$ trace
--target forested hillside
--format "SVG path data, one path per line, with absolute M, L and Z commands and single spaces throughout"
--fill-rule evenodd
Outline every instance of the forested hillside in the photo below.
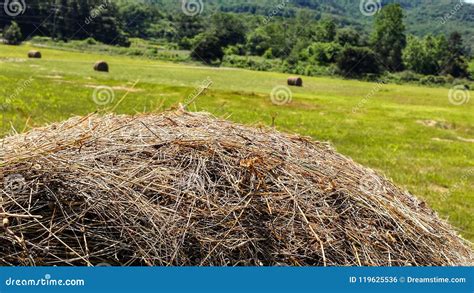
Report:
M 474 46 L 474 4 L 463 3 L 459 8 L 455 7 L 461 2 L 458 0 L 383 0 L 382 4 L 399 3 L 403 7 L 406 13 L 407 32 L 422 36 L 430 33 L 435 34 L 443 33 L 448 34 L 456 30 L 460 32 L 466 39 L 471 46 Z M 360 13 L 359 1 L 343 0 L 294 0 L 289 2 L 289 7 L 295 7 L 286 14 L 290 15 L 294 15 L 298 9 L 304 8 L 316 10 L 318 18 L 328 14 L 345 24 L 356 24 L 358 27 L 366 30 L 371 28 L 365 24 L 372 22 L 372 19 Z M 250 1 L 251 0 L 212 0 L 208 2 L 216 2 L 225 11 L 247 12 L 268 13 L 274 9 L 275 3 L 282 2 L 278 0 Z M 442 21 L 448 16 L 449 21 Z M 246 1 L 246 5 L 241 4 Z
M 399 3 L 404 9 L 406 13 L 406 19 L 408 32 L 421 36 L 432 33 L 435 34 L 443 33 L 448 34 L 456 30 L 460 32 L 469 42 L 470 46 L 474 46 L 474 4 L 466 3 L 462 0 L 381 0 L 382 6 L 392 3 Z M 342 24 L 349 24 L 354 25 L 361 29 L 370 30 L 370 27 L 366 25 L 372 21 L 371 17 L 366 16 L 360 12 L 360 1 L 348 0 L 293 0 L 289 1 L 283 0 L 203 0 L 204 5 L 213 10 L 218 9 L 222 11 L 266 15 L 271 14 L 279 4 L 285 3 L 285 9 L 277 11 L 277 15 L 288 17 L 294 17 L 299 10 L 306 9 L 311 10 L 315 12 L 314 16 L 317 20 L 328 15 L 332 16 Z M 176 8 L 178 1 L 170 0 L 151 0 L 144 2 L 155 3 L 159 3 L 160 7 Z
M 133 40 L 142 39 L 160 46 L 147 48 L 146 55 L 158 58 L 158 51 L 164 49 L 186 51 L 190 59 L 208 64 L 310 75 L 335 75 L 373 78 L 385 73 L 409 72 L 401 77 L 404 81 L 420 80 L 427 75 L 426 83 L 452 83 L 453 78 L 470 78 L 468 63 L 474 40 L 474 5 L 454 0 L 433 1 L 429 0 L 406 1 L 348 0 L 262 0 L 258 1 L 242 0 L 160 0 L 144 1 L 122 0 L 30 0 L 26 2 L 15 0 L 6 0 L 0 19 L 0 28 L 4 28 L 2 34 L 7 43 L 14 45 L 38 36 L 51 38 L 55 42 L 67 42 L 86 39 L 91 45 L 97 42 L 129 48 Z M 142 52 L 130 51 L 131 54 L 142 55 Z
M 330 15 L 341 25 L 351 25 L 366 31 L 371 31 L 372 17 L 368 17 L 360 12 L 360 2 L 351 0 L 185 0 L 189 2 L 202 3 L 204 15 L 217 11 L 243 13 L 260 15 L 264 16 L 271 15 L 293 18 L 302 10 L 310 10 L 314 19 L 320 19 Z M 94 0 L 30 0 L 26 3 L 29 9 L 25 13 L 15 18 L 24 26 L 29 24 L 33 31 L 38 25 L 42 29 L 36 33 L 47 32 L 54 29 L 54 15 L 67 13 L 77 21 L 83 16 L 87 17 L 94 8 L 103 3 L 114 3 L 118 5 L 108 5 L 109 10 L 114 7 L 126 4 L 137 4 L 145 8 L 134 11 L 143 15 L 133 15 L 139 19 L 150 18 L 151 13 L 155 15 L 153 19 L 156 27 L 163 25 L 160 29 L 165 34 L 171 30 L 170 23 L 162 18 L 168 13 L 181 9 L 181 1 L 173 0 L 120 0 L 116 1 L 104 0 L 100 1 Z M 459 0 L 381 0 L 382 6 L 391 3 L 399 3 L 404 8 L 406 16 L 407 31 L 420 36 L 443 33 L 447 35 L 455 30 L 461 33 L 469 46 L 474 46 L 474 4 L 469 4 Z M 105 24 L 104 28 L 114 30 L 116 20 L 108 16 L 117 14 L 112 10 L 106 15 L 101 15 L 100 21 Z M 7 25 L 12 18 L 0 11 L 0 29 Z M 56 27 L 63 31 L 65 26 L 69 25 L 64 18 L 58 17 L 56 21 Z M 81 30 L 74 36 L 79 38 L 85 36 L 85 32 Z M 44 24 L 45 17 L 52 13 L 51 19 Z M 103 31 L 104 35 L 114 33 L 116 31 Z M 283 3 L 284 9 L 276 8 Z M 88 31 L 96 30 L 90 27 Z M 61 31 L 55 33 L 62 34 Z

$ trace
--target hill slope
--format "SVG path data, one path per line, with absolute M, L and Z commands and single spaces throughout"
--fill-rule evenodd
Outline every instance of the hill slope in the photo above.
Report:
M 246 13 L 261 15 L 269 15 L 275 13 L 280 16 L 291 17 L 295 15 L 301 10 L 309 10 L 315 12 L 315 18 L 320 18 L 326 16 L 332 16 L 343 24 L 356 26 L 367 31 L 371 28 L 372 17 L 365 15 L 360 11 L 360 5 L 371 1 L 366 0 L 362 2 L 350 0 L 208 0 L 202 1 L 205 13 L 216 9 L 227 12 Z M 466 44 L 474 46 L 474 5 L 458 0 L 381 0 L 381 6 L 391 3 L 400 3 L 405 10 L 407 27 L 409 33 L 422 36 L 428 34 L 448 33 L 457 30 L 466 38 Z M 157 0 L 149 2 L 156 3 L 162 7 L 180 9 L 182 4 L 174 0 Z M 279 4 L 283 9 L 278 8 Z

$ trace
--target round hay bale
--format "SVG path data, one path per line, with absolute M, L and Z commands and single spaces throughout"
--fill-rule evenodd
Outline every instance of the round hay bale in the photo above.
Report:
M 95 71 L 104 72 L 109 72 L 109 66 L 107 62 L 103 61 L 99 61 L 95 63 L 94 68 Z
M 473 265 L 473 253 L 468 243 L 421 201 L 370 170 L 335 152 L 329 145 L 301 137 L 284 134 L 271 129 L 256 129 L 213 118 L 206 114 L 181 112 L 158 115 L 122 116 L 111 115 L 79 117 L 0 140 L 1 173 L 2 207 L 0 217 L 9 219 L 6 233 L 0 233 L 0 265 L 71 265 L 236 266 L 280 265 L 301 266 L 434 266 Z
M 42 57 L 42 55 L 40 51 L 37 51 L 33 50 L 28 52 L 28 57 L 30 58 L 34 58 L 41 59 Z
M 289 86 L 293 86 L 302 87 L 303 85 L 303 81 L 301 77 L 289 77 L 288 80 L 288 84 Z

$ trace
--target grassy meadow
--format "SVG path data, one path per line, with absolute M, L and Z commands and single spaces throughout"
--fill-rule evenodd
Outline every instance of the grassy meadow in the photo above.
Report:
M 465 238 L 474 241 L 474 92 L 470 91 L 471 101 L 458 106 L 449 102 L 449 88 L 434 88 L 417 86 L 382 84 L 332 78 L 304 77 L 304 88 L 291 88 L 293 102 L 280 106 L 271 103 L 270 94 L 276 86 L 286 85 L 287 74 L 262 72 L 224 68 L 202 67 L 195 64 L 180 64 L 120 56 L 110 56 L 40 48 L 44 58 L 36 60 L 26 58 L 26 54 L 32 47 L 28 45 L 17 47 L 0 45 L 0 95 L 3 119 L 0 135 L 26 131 L 31 128 L 96 111 L 111 111 L 130 114 L 144 112 L 164 111 L 188 99 L 205 80 L 210 79 L 214 84 L 190 108 L 194 111 L 206 111 L 237 122 L 254 125 L 271 125 L 273 116 L 278 130 L 310 136 L 316 140 L 328 141 L 340 152 L 360 163 L 380 171 L 399 185 L 423 199 L 443 217 L 453 224 Z M 102 106 L 94 102 L 93 94 L 97 86 L 112 87 L 115 97 Z M 103 59 L 110 64 L 110 73 L 97 73 L 92 70 L 93 63 Z

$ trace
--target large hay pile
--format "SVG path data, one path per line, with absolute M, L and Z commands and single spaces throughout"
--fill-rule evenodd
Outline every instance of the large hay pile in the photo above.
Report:
M 453 230 L 422 202 L 366 168 L 335 152 L 326 144 L 268 129 L 250 128 L 211 118 L 205 114 L 167 113 L 162 115 L 116 116 L 73 118 L 63 123 L 9 137 L 0 142 L 2 184 L 0 214 L 0 265 L 96 265 L 105 263 L 113 265 L 314 265 L 318 266 L 329 265 L 473 265 L 472 250 Z

